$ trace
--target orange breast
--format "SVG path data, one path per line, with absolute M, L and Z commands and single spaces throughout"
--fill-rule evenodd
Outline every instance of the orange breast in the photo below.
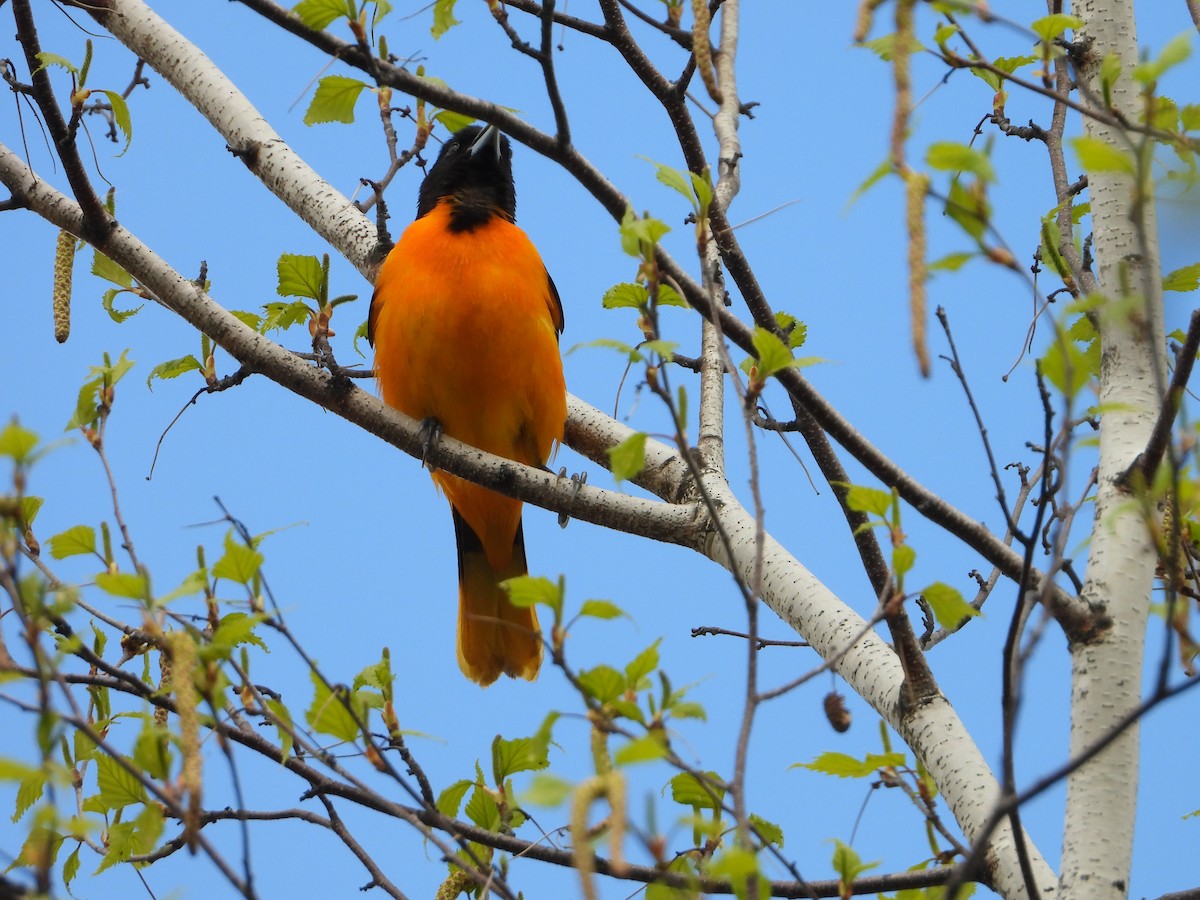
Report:
M 450 206 L 444 202 L 407 228 L 379 271 L 372 314 L 376 372 L 385 402 L 415 419 L 437 418 L 446 434 L 490 452 L 531 465 L 543 465 L 562 436 L 566 415 L 565 390 L 557 336 L 561 319 L 544 264 L 530 240 L 518 227 L 498 217 L 470 232 L 455 233 L 448 230 Z M 461 495 L 463 482 L 440 473 L 435 479 L 489 547 L 488 531 L 511 544 L 521 505 L 510 511 L 488 498 Z M 505 522 L 481 521 L 498 515 L 503 507 Z

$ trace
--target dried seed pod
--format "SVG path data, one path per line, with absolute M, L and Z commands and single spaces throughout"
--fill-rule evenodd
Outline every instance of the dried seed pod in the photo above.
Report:
M 824 712 L 832 728 L 839 733 L 845 733 L 851 726 L 851 714 L 846 706 L 844 696 L 835 690 L 829 692 L 825 697 L 823 702 Z

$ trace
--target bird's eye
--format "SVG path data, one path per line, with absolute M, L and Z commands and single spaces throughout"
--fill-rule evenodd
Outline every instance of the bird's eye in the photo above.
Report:
M 455 152 L 459 149 L 459 145 L 457 141 L 451 141 L 445 145 L 445 153 L 451 153 Z

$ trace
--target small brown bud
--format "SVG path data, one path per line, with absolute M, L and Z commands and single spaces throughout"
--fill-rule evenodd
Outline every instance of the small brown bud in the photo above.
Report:
M 839 733 L 845 733 L 851 727 L 851 714 L 846 706 L 844 696 L 835 690 L 829 692 L 825 697 L 823 703 L 825 714 L 832 728 Z

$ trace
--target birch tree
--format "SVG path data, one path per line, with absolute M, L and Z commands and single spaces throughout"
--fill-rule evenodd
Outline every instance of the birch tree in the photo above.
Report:
M 755 161 L 741 141 L 756 104 L 739 90 L 739 72 L 763 63 L 738 53 L 744 20 L 773 13 L 735 1 L 639 3 L 611 0 L 569 8 L 526 0 L 405 8 L 378 0 L 306 0 L 288 10 L 269 0 L 240 0 L 237 29 L 282 32 L 329 64 L 305 99 L 305 120 L 371 142 L 385 163 L 353 201 L 332 185 L 364 174 L 315 170 L 208 55 L 173 27 L 169 5 L 130 0 L 0 3 L 15 32 L 0 64 L 14 100 L 0 153 L 3 217 L 57 236 L 52 314 L 60 341 L 70 334 L 71 304 L 101 301 L 113 320 L 130 316 L 129 295 L 174 313 L 198 352 L 147 366 L 148 381 L 194 380 L 211 411 L 248 382 L 268 382 L 328 411 L 412 457 L 559 515 L 641 538 L 648 556 L 676 544 L 729 572 L 727 594 L 741 624 L 724 652 L 722 673 L 742 699 L 736 720 L 699 726 L 707 742 L 694 753 L 678 735 L 705 711 L 672 677 L 656 643 L 628 642 L 591 666 L 577 661 L 575 632 L 637 611 L 629 604 L 580 598 L 551 570 L 511 583 L 513 601 L 545 606 L 547 670 L 573 706 L 549 708 L 534 735 L 504 733 L 475 752 L 489 764 L 442 784 L 396 709 L 424 686 L 396 679 L 388 650 L 348 672 L 322 668 L 332 636 L 292 631 L 285 610 L 310 599 L 272 595 L 270 545 L 227 511 L 228 531 L 177 586 L 160 584 L 122 512 L 106 437 L 133 379 L 126 354 L 107 353 L 82 387 L 69 428 L 102 460 L 113 502 L 103 524 L 41 534 L 39 508 L 73 502 L 36 478 L 50 439 L 21 425 L 22 398 L 6 391 L 0 450 L 12 474 L 2 499 L 0 659 L 8 727 L 0 775 L 14 786 L 23 843 L 6 878 L 46 896 L 71 890 L 86 873 L 134 866 L 141 874 L 188 848 L 196 871 L 235 895 L 258 896 L 251 823 L 292 820 L 335 838 L 374 889 L 399 898 L 420 890 L 412 859 L 379 850 L 379 824 L 421 840 L 441 896 L 549 896 L 565 882 L 574 896 L 888 896 L 1123 897 L 1130 894 L 1141 718 L 1151 707 L 1184 718 L 1196 647 L 1188 632 L 1197 597 L 1195 448 L 1183 403 L 1200 339 L 1200 314 L 1169 333 L 1163 293 L 1196 290 L 1200 263 L 1164 273 L 1155 204 L 1167 176 L 1184 190 L 1194 175 L 1200 105 L 1159 89 L 1189 54 L 1189 34 L 1155 48 L 1138 43 L 1132 0 L 1051 0 L 1010 20 L 982 3 L 864 0 L 856 13 L 854 65 L 875 65 L 891 81 L 891 108 L 879 118 L 880 167 L 862 173 L 863 191 L 899 190 L 905 202 L 893 229 L 908 271 L 885 302 L 908 310 L 904 364 L 961 389 L 987 457 L 994 508 L 962 509 L 940 484 L 925 484 L 889 455 L 885 438 L 826 398 L 800 303 L 762 280 L 732 216 Z M 248 169 L 259 193 L 286 207 L 369 285 L 409 202 L 404 180 L 450 132 L 476 119 L 498 126 L 520 149 L 560 168 L 592 198 L 588 216 L 609 216 L 631 261 L 602 301 L 638 316 L 623 340 L 586 335 L 628 361 L 628 379 L 658 416 L 650 435 L 572 395 L 565 443 L 600 479 L 532 469 L 445 438 L 428 444 L 419 425 L 381 403 L 352 359 L 357 322 L 326 257 L 288 254 L 277 259 L 281 299 L 252 310 L 219 304 L 206 270 L 182 272 L 158 249 L 164 235 L 127 230 L 119 216 L 123 184 L 139 176 L 94 152 L 106 130 L 118 150 L 139 138 L 145 85 L 179 96 L 230 150 L 227 178 Z M 808 777 L 844 776 L 904 792 L 915 811 L 905 830 L 927 833 L 928 851 L 892 872 L 872 871 L 873 848 L 786 842 L 793 824 L 755 813 L 782 775 L 751 764 L 764 707 L 817 678 L 836 680 L 823 711 L 836 731 L 849 725 L 843 689 L 885 725 L 877 752 L 802 759 Z M 678 144 L 672 161 L 648 164 L 687 214 L 685 254 L 664 240 L 669 225 L 596 165 L 572 127 L 591 114 L 560 87 L 566 41 L 604 48 L 614 81 L 650 96 Z M 1006 412 L 1030 440 L 1024 459 L 998 458 L 955 333 L 987 326 L 926 305 L 933 276 L 969 280 L 982 269 L 1034 301 L 1025 395 Z M 545 91 L 542 121 L 439 80 L 437 42 L 423 62 L 398 56 L 401 15 L 412 13 L 439 38 L 466 16 L 495 18 L 495 38 Z M 820 527 L 854 549 L 876 605 L 865 612 L 822 580 L 820 550 L 783 541 L 772 526 L 794 468 L 759 465 L 763 446 L 781 435 L 801 445 L 818 489 L 836 496 L 839 515 Z M 982 627 L 1003 630 L 1000 748 L 981 745 L 940 684 L 938 648 Z M 1018 768 L 1017 724 L 1030 702 L 1029 659 L 1049 655 L 1070 660 L 1070 742 Z M 1017 145 L 1046 168 L 1039 213 L 1008 234 L 992 211 L 1006 191 L 1015 192 L 995 149 Z M 949 77 L 969 81 L 979 107 L 934 141 L 914 138 L 923 93 Z M 915 557 L 941 553 L 909 538 L 915 519 L 978 561 L 974 597 L 963 596 L 961 571 L 918 584 Z M 1021 820 L 1026 803 L 1065 781 L 1061 859 L 1040 848 Z M 768 681 L 761 663 L 776 618 L 802 643 L 783 682 Z M 251 673 L 266 649 L 296 657 L 308 683 L 264 684 Z M 283 769 L 291 795 L 262 797 L 241 773 L 261 759 Z M 91 78 L 92 55 L 124 58 L 134 76 L 124 92 Z M 1153 600 L 1162 626 L 1153 685 L 1141 684 Z M 664 795 L 656 815 L 632 801 L 647 782 Z M 588 760 L 583 777 L 559 771 L 558 749 Z M 637 153 L 637 129 L 613 129 L 612 140 Z M 896 359 L 860 360 L 882 379 Z M 85 557 L 99 573 L 77 578 L 73 557 Z M 1008 118 L 1015 105 L 1034 110 L 1027 126 Z

